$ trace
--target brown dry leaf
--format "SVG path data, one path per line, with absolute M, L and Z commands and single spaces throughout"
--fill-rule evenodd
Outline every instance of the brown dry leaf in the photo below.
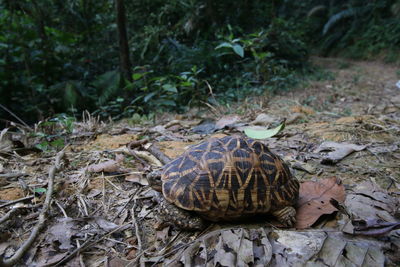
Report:
M 88 171 L 91 172 L 106 172 L 110 173 L 113 172 L 117 172 L 121 170 L 120 165 L 124 158 L 122 155 L 117 155 L 116 158 L 116 160 L 110 160 L 100 163 L 96 164 L 92 164 L 88 166 Z
M 339 179 L 334 177 L 318 181 L 308 181 L 301 183 L 299 196 L 298 207 L 296 215 L 296 228 L 301 229 L 307 228 L 317 221 L 320 216 L 324 214 L 329 214 L 338 210 L 329 202 L 332 198 L 341 203 L 345 201 L 345 188 Z
M 309 163 L 303 161 L 297 160 L 293 155 L 289 155 L 284 157 L 285 162 L 290 162 L 291 167 L 295 169 L 304 171 L 310 174 L 314 174 L 317 172 L 317 168 L 313 166 Z
M 272 254 L 272 248 L 267 235 L 269 234 L 263 228 L 255 229 L 248 229 L 238 228 L 236 229 L 230 229 L 218 230 L 210 233 L 199 239 L 186 249 L 176 255 L 174 259 L 170 263 L 172 267 L 180 262 L 186 266 L 267 266 L 271 260 Z
M 120 258 L 116 256 L 114 257 L 110 260 L 109 261 L 107 267 L 123 267 L 129 265 L 129 260 L 125 260 Z
M 141 185 L 145 186 L 149 185 L 148 180 L 140 173 L 132 173 L 125 177 L 125 181 L 127 181 L 140 184 Z
M 105 219 L 101 217 L 96 217 L 92 219 L 99 227 L 100 228 L 106 232 L 112 231 L 113 230 L 119 227 L 118 226 L 118 225 Z
M 219 119 L 215 124 L 215 130 L 219 130 L 224 128 L 229 125 L 231 125 L 239 121 L 240 117 L 236 115 L 228 115 L 230 116 L 225 116 Z
M 180 265 L 191 266 L 383 266 L 386 257 L 383 252 L 384 242 L 375 240 L 354 240 L 348 236 L 338 232 L 310 231 L 293 231 L 281 230 L 267 231 L 263 228 L 254 229 L 236 228 L 234 229 L 226 229 L 213 231 L 198 239 L 190 245 L 177 252 L 171 260 L 163 262 L 163 266 L 176 266 Z
M 62 250 L 68 250 L 74 247 L 72 246 L 71 242 L 71 238 L 79 232 L 79 226 L 78 226 L 76 221 L 71 218 L 62 218 L 57 220 L 58 222 L 50 227 L 47 232 L 46 241 L 46 243 L 51 244 L 49 245 L 58 244 L 58 248 Z
M 40 249 L 35 264 L 37 266 L 53 266 L 61 260 L 67 255 L 68 255 L 68 251 L 60 253 L 61 252 L 55 251 L 51 246 L 49 247 L 44 247 Z
M 258 115 L 254 121 L 249 124 L 264 126 L 267 126 L 276 121 L 277 119 L 274 117 L 270 115 L 263 113 L 262 113 Z
M 367 147 L 366 146 L 347 143 L 340 143 L 328 141 L 327 142 L 323 142 L 314 152 L 319 153 L 325 151 L 330 151 L 328 154 L 324 155 L 324 156 L 321 161 L 321 164 L 335 164 L 350 154 L 355 151 L 359 151 L 363 150 Z
M 156 231 L 156 236 L 157 240 L 159 240 L 165 243 L 167 240 L 169 236 L 169 232 L 171 227 L 169 226 L 167 226 L 160 230 Z
M 394 216 L 398 207 L 400 207 L 400 202 L 398 198 L 389 195 L 387 191 L 380 188 L 375 184 L 369 181 L 366 181 L 349 190 L 346 198 L 345 205 L 347 212 L 349 212 L 355 220 L 374 221 L 380 221 L 382 220 L 389 223 L 395 223 L 398 221 Z M 342 230 L 347 233 L 353 234 L 357 232 L 357 225 L 356 227 L 352 225 L 350 220 Z M 369 231 L 372 229 L 365 229 Z M 383 224 L 381 228 L 384 228 Z
M 364 219 L 353 220 L 352 223 L 354 227 L 354 229 L 353 233 L 359 235 L 378 236 L 382 236 L 387 234 L 396 229 L 400 229 L 400 222 L 387 222 L 381 219 L 380 219 L 368 218 L 370 219 L 362 220 Z
M 200 134 L 210 134 L 214 132 L 215 130 L 215 122 L 212 120 L 206 119 L 196 126 L 195 125 L 192 129 L 191 128 L 192 132 Z
M 385 260 L 385 256 L 382 251 L 382 244 L 373 240 L 369 241 L 365 240 L 350 240 L 341 235 L 336 235 L 332 232 L 324 241 L 323 245 L 319 252 L 314 256 L 314 260 L 309 261 L 310 266 L 313 266 L 318 263 L 322 266 L 384 266 Z

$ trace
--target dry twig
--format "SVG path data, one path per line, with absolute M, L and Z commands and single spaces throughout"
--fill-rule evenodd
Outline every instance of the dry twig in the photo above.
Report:
M 34 196 L 29 196 L 22 198 L 11 201 L 4 204 L 0 205 L 0 208 L 5 208 L 3 207 L 9 206 L 15 204 L 19 202 L 24 202 L 22 201 L 30 200 L 34 198 Z
M 13 208 L 9 211 L 2 217 L 0 219 L 0 224 L 1 224 L 8 220 L 15 215 L 20 211 L 20 208 L 18 207 L 14 207 L 16 208 Z
M 160 160 L 163 165 L 164 163 L 164 165 L 170 162 L 171 160 L 168 156 L 163 153 L 157 146 L 153 144 L 147 150 L 158 159 Z
M 29 237 L 16 252 L 13 256 L 8 259 L 0 258 L 0 266 L 12 266 L 16 264 L 22 257 L 31 246 L 39 234 L 40 230 L 45 226 L 45 223 L 50 206 L 51 202 L 54 185 L 54 180 L 55 174 L 60 168 L 61 164 L 61 160 L 64 156 L 66 147 L 64 149 L 57 153 L 54 165 L 50 169 L 48 177 L 48 186 L 45 201 L 41 212 L 39 215 L 39 219 L 37 223 L 33 229 Z
M 137 207 L 136 200 L 134 200 L 134 204 L 132 208 L 132 216 L 133 222 L 135 229 L 135 233 L 137 238 L 138 246 L 138 252 L 140 253 L 142 249 L 142 242 L 139 230 L 139 228 L 135 213 L 136 205 Z

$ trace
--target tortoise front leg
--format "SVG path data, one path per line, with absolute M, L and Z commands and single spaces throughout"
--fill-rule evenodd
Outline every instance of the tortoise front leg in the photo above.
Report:
M 163 223 L 166 223 L 173 226 L 177 226 L 177 228 L 187 230 L 200 230 L 205 228 L 205 224 L 204 220 L 200 217 L 185 210 L 179 208 L 173 204 L 169 203 L 162 197 L 159 201 L 158 212 L 159 216 Z
M 272 212 L 272 215 L 276 217 L 277 218 L 279 222 L 288 227 L 293 227 L 296 222 L 296 210 L 291 206 L 287 206 L 283 208 Z

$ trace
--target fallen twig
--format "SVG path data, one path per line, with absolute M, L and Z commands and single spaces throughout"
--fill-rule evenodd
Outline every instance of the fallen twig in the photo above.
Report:
M 149 140 L 147 139 L 140 139 L 142 140 L 138 140 L 130 142 L 127 146 L 128 149 L 132 150 L 145 144 L 149 142 Z
M 6 107 L 4 105 L 0 104 L 0 107 L 3 109 L 16 119 L 24 126 L 28 129 L 32 131 L 34 130 L 20 118 L 14 113 Z
M 135 229 L 135 233 L 137 238 L 138 246 L 138 252 L 140 253 L 142 249 L 142 243 L 138 224 L 135 213 L 136 204 L 136 200 L 134 200 L 134 204 L 132 208 L 132 216 L 133 222 Z
M 150 165 L 148 164 L 160 167 L 163 166 L 163 165 L 159 159 L 154 156 L 154 155 L 149 152 L 145 151 L 136 151 L 130 150 L 130 152 L 131 154 L 136 156 L 140 158 L 145 160 L 145 166 Z
M 20 211 L 20 208 L 16 207 L 14 208 L 13 208 L 9 211 L 2 217 L 0 219 L 0 224 L 1 224 L 8 220 L 18 212 L 16 211 Z
M 153 144 L 148 148 L 147 149 L 147 150 L 164 164 L 164 165 L 170 162 L 171 160 L 168 156 L 163 153 L 157 146 Z
M 30 200 L 34 198 L 34 196 L 29 196 L 22 198 L 18 199 L 5 203 L 1 205 L 0 204 L 0 208 L 5 208 L 3 207 L 9 206 L 15 204 L 19 202 L 24 202 L 22 201 Z
M 57 153 L 54 165 L 50 168 L 48 178 L 48 187 L 46 192 L 46 196 L 41 213 L 39 215 L 39 219 L 37 223 L 33 229 L 29 237 L 16 252 L 13 256 L 8 259 L 0 258 L 0 266 L 12 266 L 16 264 L 22 257 L 31 246 L 39 234 L 40 230 L 42 229 L 45 224 L 46 219 L 48 211 L 50 207 L 54 185 L 54 181 L 55 173 L 59 170 L 61 165 L 60 162 L 64 155 L 66 147 L 64 149 Z
M 11 172 L 11 173 L 0 174 L 0 178 L 16 178 L 22 176 L 26 176 L 29 174 L 23 173 L 15 173 Z

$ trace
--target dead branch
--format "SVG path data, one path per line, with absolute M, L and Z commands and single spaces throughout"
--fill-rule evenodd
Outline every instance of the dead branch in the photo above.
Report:
M 164 165 L 153 155 L 150 152 L 146 151 L 139 151 L 129 150 L 130 153 L 136 157 L 141 159 L 144 160 L 146 167 L 150 162 L 150 166 L 151 165 L 157 166 L 160 167 Z
M 145 144 L 149 142 L 149 139 L 140 139 L 142 140 L 136 140 L 131 142 L 126 146 L 131 150 L 132 150 Z
M 0 266 L 12 266 L 16 264 L 22 257 L 31 246 L 39 234 L 40 230 L 42 229 L 45 224 L 48 212 L 50 207 L 54 185 L 54 181 L 55 173 L 59 170 L 61 166 L 60 162 L 64 155 L 66 147 L 64 149 L 57 153 L 54 165 L 50 168 L 48 178 L 48 187 L 46 192 L 46 196 L 41 213 L 39 215 L 39 219 L 37 223 L 33 229 L 29 237 L 16 252 L 11 258 L 7 259 L 1 258 L 0 261 Z
M 5 208 L 3 207 L 9 206 L 15 204 L 19 202 L 24 202 L 22 201 L 30 200 L 34 198 L 34 196 L 29 196 L 22 198 L 11 201 L 4 204 L 0 205 L 0 208 Z
M 135 233 L 137 238 L 138 246 L 138 252 L 140 253 L 142 249 L 142 244 L 141 235 L 140 235 L 138 223 L 136 217 L 135 212 L 136 206 L 137 208 L 136 200 L 134 200 L 134 204 L 131 211 L 132 215 L 132 219 L 135 229 Z
M 157 146 L 153 144 L 148 148 L 147 149 L 147 150 L 164 164 L 164 165 L 170 162 L 171 160 L 168 156 L 163 153 Z
M 1 224 L 8 220 L 15 215 L 20 211 L 20 208 L 16 207 L 14 208 L 13 208 L 9 211 L 2 217 L 0 219 L 0 224 Z
M 8 179 L 9 178 L 17 178 L 21 176 L 26 176 L 29 174 L 23 173 L 6 173 L 4 174 L 0 174 L 0 178 L 4 178 Z

